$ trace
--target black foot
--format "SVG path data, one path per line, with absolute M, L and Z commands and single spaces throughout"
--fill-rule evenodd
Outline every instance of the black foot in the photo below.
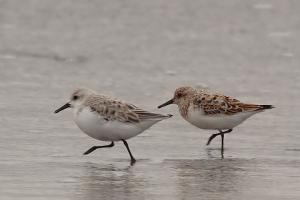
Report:
M 85 155 L 89 154 L 97 149 L 101 148 L 105 148 L 112 147 L 114 146 L 114 142 L 111 142 L 111 144 L 102 146 L 94 146 L 87 150 L 84 154 Z
M 221 159 L 224 159 L 224 153 L 225 152 L 221 151 Z
M 127 149 L 131 159 L 131 165 L 133 165 L 136 161 L 136 160 L 133 156 L 129 148 L 129 147 L 128 143 L 124 140 L 122 140 L 126 148 Z
M 131 159 L 131 160 L 130 164 L 133 165 L 137 162 L 136 161 L 135 159 Z

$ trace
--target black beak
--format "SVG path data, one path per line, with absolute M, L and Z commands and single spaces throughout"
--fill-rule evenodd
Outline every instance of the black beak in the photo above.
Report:
M 67 108 L 71 107 L 71 104 L 70 103 L 66 103 L 66 104 L 54 111 L 54 113 L 57 113 Z
M 161 108 L 174 103 L 174 100 L 172 99 L 158 106 L 158 108 Z

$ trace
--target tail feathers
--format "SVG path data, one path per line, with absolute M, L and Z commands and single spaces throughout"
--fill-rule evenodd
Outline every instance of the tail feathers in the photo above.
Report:
M 161 119 L 167 119 L 172 117 L 174 115 L 168 114 L 166 115 L 161 115 Z
M 265 105 L 249 104 L 240 104 L 240 106 L 243 110 L 244 111 L 262 111 L 267 109 L 271 109 L 275 107 L 271 105 Z
M 167 119 L 172 117 L 174 115 L 169 114 L 165 115 L 158 114 L 157 116 L 152 118 L 152 120 L 157 120 L 158 118 L 159 122 L 161 120 Z
M 161 120 L 169 118 L 173 116 L 173 115 L 170 114 L 166 115 L 155 113 L 153 113 L 139 109 L 133 111 L 137 114 L 138 114 L 139 118 L 142 120 Z
M 260 110 L 271 109 L 276 108 L 272 105 L 259 105 L 260 109 L 259 107 Z

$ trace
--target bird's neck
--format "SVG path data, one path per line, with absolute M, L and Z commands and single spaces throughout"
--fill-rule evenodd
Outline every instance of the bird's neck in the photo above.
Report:
M 80 114 L 81 111 L 82 113 L 82 109 L 83 110 L 85 106 L 81 104 L 82 105 L 76 105 L 73 110 L 74 115 L 76 116 Z
M 178 105 L 180 113 L 183 118 L 187 118 L 189 106 L 190 105 L 188 101 L 183 101 L 178 104 Z

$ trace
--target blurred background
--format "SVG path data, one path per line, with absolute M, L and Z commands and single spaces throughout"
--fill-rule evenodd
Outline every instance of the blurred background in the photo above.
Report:
M 251 0 L 247 1 L 229 0 L 224 1 L 216 0 L 143 0 L 63 0 L 0 0 L 0 195 L 2 199 L 170 199 L 300 199 L 300 158 L 299 111 L 300 69 L 299 65 L 300 41 L 299 37 L 300 2 L 296 0 Z M 68 101 L 70 94 L 75 88 L 84 86 L 105 94 L 112 95 L 151 111 L 171 114 L 175 116 L 158 124 L 128 142 L 134 155 L 138 160 L 134 166 L 130 166 L 128 155 L 123 145 L 118 143 L 113 149 L 101 149 L 88 156 L 81 155 L 88 147 L 104 144 L 83 134 L 73 123 L 71 110 L 54 115 L 53 111 Z M 237 98 L 244 102 L 263 104 L 273 104 L 277 108 L 252 117 L 225 137 L 225 154 L 222 160 L 220 153 L 220 138 L 215 139 L 208 148 L 205 143 L 212 132 L 198 129 L 184 121 L 179 114 L 176 105 L 159 110 L 155 108 L 172 97 L 175 88 L 186 85 L 209 88 Z

